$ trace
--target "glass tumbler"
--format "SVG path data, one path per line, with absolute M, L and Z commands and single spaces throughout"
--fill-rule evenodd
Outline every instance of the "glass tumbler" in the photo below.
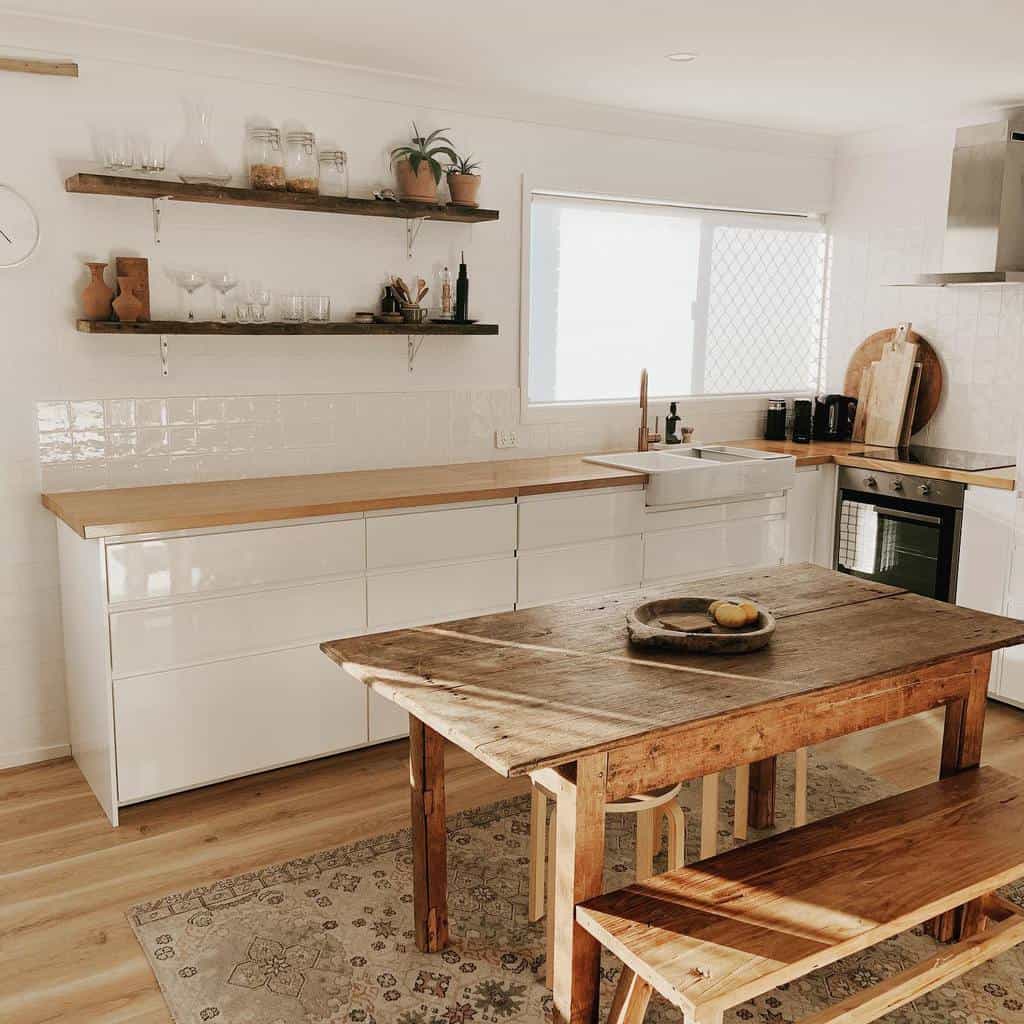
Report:
M 324 296 L 305 296 L 305 319 L 310 322 L 322 323 L 330 321 L 330 297 Z
M 302 295 L 294 294 L 285 294 L 281 296 L 280 306 L 281 310 L 281 320 L 285 322 L 302 322 L 304 313 L 304 300 Z

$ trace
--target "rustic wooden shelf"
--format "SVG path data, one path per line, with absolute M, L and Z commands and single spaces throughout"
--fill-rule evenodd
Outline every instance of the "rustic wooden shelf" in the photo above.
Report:
M 78 173 L 66 179 L 65 188 L 69 193 L 190 202 L 413 220 L 425 219 L 461 223 L 476 223 L 499 220 L 499 211 L 465 206 L 408 202 L 392 202 L 372 199 L 319 196 L 227 186 L 185 183 L 177 181 L 93 173 Z
M 248 323 L 209 321 L 152 321 L 127 323 L 115 322 L 99 322 L 79 319 L 76 324 L 78 332 L 92 334 L 180 335 L 387 335 L 395 336 L 462 335 L 499 335 L 498 324 L 423 323 L 419 324 L 404 323 L 366 324 L 350 322 L 302 323 L 280 322 Z

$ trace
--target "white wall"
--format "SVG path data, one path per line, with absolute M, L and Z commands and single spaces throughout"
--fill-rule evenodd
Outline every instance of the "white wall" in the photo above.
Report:
M 918 443 L 1015 455 L 1020 424 L 1021 344 L 1024 339 L 1024 288 L 1013 286 L 937 288 L 893 288 L 889 284 L 912 281 L 918 273 L 940 271 L 954 136 L 957 125 L 997 120 L 998 111 L 980 111 L 961 119 L 850 139 L 840 149 L 835 168 L 835 189 L 830 220 L 833 245 L 828 381 L 830 390 L 840 391 L 849 356 L 858 343 L 873 332 L 907 319 L 937 350 L 945 370 L 943 398 L 934 420 L 914 439 Z
M 66 736 L 54 523 L 38 504 L 38 491 L 493 458 L 493 428 L 517 425 L 521 179 L 543 187 L 768 209 L 824 210 L 831 190 L 831 144 L 800 136 L 626 113 L 418 81 L 19 16 L 0 16 L 4 53 L 72 57 L 82 65 L 79 80 L 0 75 L 5 134 L 0 178 L 30 198 L 42 220 L 42 246 L 30 265 L 0 274 L 2 369 L 0 394 L 0 766 L 63 753 Z M 66 195 L 62 180 L 92 159 L 92 135 L 106 128 L 152 127 L 172 144 L 181 136 L 181 97 L 198 95 L 212 101 L 220 153 L 240 173 L 244 120 L 258 114 L 277 122 L 300 121 L 350 153 L 353 195 L 385 182 L 384 155 L 415 118 L 422 127 L 442 127 L 484 160 L 483 204 L 501 208 L 501 222 L 474 226 L 424 224 L 414 262 L 404 259 L 404 222 L 185 205 L 166 208 L 162 245 L 154 246 L 149 202 Z M 499 338 L 431 338 L 424 341 L 413 376 L 406 371 L 405 338 L 172 338 L 170 377 L 159 376 L 157 340 L 79 335 L 73 328 L 87 259 L 134 253 L 150 258 L 154 315 L 176 315 L 178 298 L 163 268 L 183 264 L 229 269 L 282 290 L 302 287 L 332 295 L 336 317 L 372 305 L 386 273 L 418 273 L 431 281 L 442 263 L 454 264 L 464 247 L 471 268 L 473 312 L 501 325 Z M 524 447 L 507 457 L 631 444 L 636 419 L 633 408 L 602 416 L 545 419 L 521 426 Z M 760 423 L 761 400 L 684 402 L 684 412 L 704 439 L 750 434 Z

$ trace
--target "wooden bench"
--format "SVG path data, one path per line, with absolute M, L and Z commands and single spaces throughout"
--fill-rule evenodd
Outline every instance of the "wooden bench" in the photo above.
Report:
M 968 937 L 915 967 L 805 1019 L 801 1024 L 866 1024 L 1024 941 L 1024 918 L 1019 908 L 995 895 L 994 890 L 1024 875 L 1024 782 L 986 766 L 728 852 L 583 903 L 577 909 L 577 922 L 625 964 L 608 1021 L 612 1024 L 640 1024 L 654 990 L 681 1009 L 686 1024 L 720 1024 L 726 1010 L 959 906 Z

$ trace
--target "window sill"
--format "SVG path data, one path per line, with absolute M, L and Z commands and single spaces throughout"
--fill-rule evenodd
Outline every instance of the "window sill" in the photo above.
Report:
M 520 419 L 523 424 L 578 422 L 591 422 L 597 419 L 634 420 L 638 415 L 639 398 L 585 402 L 530 403 L 523 392 Z M 764 409 L 766 402 L 772 399 L 805 400 L 813 398 L 813 392 L 766 392 L 747 394 L 686 396 L 668 395 L 649 396 L 648 407 L 651 415 L 662 415 L 669 403 L 675 401 L 684 418 L 686 409 L 697 407 L 703 412 L 721 411 L 736 412 Z

